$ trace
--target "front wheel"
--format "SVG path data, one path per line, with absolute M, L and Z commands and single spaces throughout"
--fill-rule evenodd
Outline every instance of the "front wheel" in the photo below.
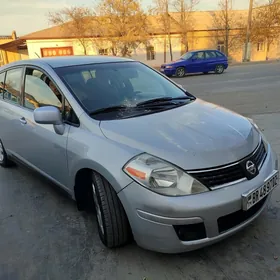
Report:
M 176 69 L 176 77 L 177 77 L 181 78 L 185 76 L 185 68 L 184 67 L 180 67 Z
M 225 70 L 224 65 L 220 64 L 216 66 L 215 71 L 216 74 L 222 74 L 224 71 Z
M 92 178 L 92 182 L 93 198 L 96 211 L 99 235 L 102 242 L 106 247 L 111 248 L 118 247 L 124 245 L 129 241 L 130 233 L 130 228 L 128 220 L 126 214 L 120 201 L 116 193 L 111 185 L 99 174 L 93 171 Z

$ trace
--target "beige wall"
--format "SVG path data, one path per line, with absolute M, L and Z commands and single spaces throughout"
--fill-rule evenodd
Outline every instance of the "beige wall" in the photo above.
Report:
M 58 40 L 27 40 L 29 58 L 37 58 L 36 52 L 41 57 L 41 48 L 56 47 L 71 46 L 73 47 L 74 55 L 83 55 L 83 48 L 81 44 L 78 40 L 70 39 L 62 39 Z M 164 61 L 164 48 L 165 36 L 155 36 L 150 39 L 150 44 L 154 46 L 155 56 L 155 60 L 147 60 L 146 48 L 144 45 L 140 45 L 137 49 L 133 51 L 132 58 L 143 62 L 151 66 L 160 66 Z M 210 48 L 217 49 L 217 38 L 213 32 L 205 31 L 199 31 L 188 34 L 189 46 L 189 50 L 205 49 Z M 109 48 L 109 44 L 105 42 L 98 42 L 98 44 L 92 40 L 87 40 L 87 51 L 88 55 L 97 55 L 99 52 L 99 48 Z M 173 60 L 178 59 L 181 55 L 181 39 L 180 35 L 171 35 L 173 55 Z M 242 62 L 243 56 L 244 45 L 239 44 L 232 49 L 230 49 L 230 56 L 233 62 Z M 266 60 L 266 46 L 264 46 L 264 50 L 257 51 L 257 45 L 255 44 L 251 46 L 251 60 L 255 61 Z M 270 54 L 269 58 L 272 59 L 280 58 L 280 39 L 271 46 Z M 166 54 L 167 63 L 171 61 L 168 45 L 167 43 Z M 166 42 L 168 41 L 166 35 Z

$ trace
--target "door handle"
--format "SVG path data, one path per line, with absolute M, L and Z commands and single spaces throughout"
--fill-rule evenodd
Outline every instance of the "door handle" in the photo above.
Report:
M 22 124 L 24 125 L 27 124 L 27 122 L 25 118 L 24 117 L 20 118 L 21 125 Z

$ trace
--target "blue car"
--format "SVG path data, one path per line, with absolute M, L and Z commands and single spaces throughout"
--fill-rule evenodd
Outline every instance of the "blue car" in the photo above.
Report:
M 179 60 L 166 64 L 162 64 L 160 71 L 166 75 L 170 77 L 175 75 L 177 77 L 183 77 L 189 73 L 202 73 L 206 74 L 213 71 L 217 74 L 223 74 L 224 70 L 228 68 L 228 59 L 226 55 L 221 52 L 217 50 L 200 50 L 198 51 L 192 51 L 188 52 L 181 56 Z

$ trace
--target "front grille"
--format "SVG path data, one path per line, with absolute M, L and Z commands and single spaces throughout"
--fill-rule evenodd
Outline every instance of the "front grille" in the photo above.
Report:
M 218 222 L 218 226 L 219 232 L 220 234 L 225 232 L 235 227 L 249 219 L 253 216 L 262 208 L 266 201 L 268 197 L 266 197 L 263 199 L 247 211 L 240 210 L 225 216 L 219 218 L 217 222 Z
M 264 161 L 267 155 L 267 154 L 263 141 L 261 141 L 261 142 L 255 153 L 253 154 L 252 158 L 259 168 L 260 169 L 262 164 Z
M 206 186 L 210 188 L 214 188 L 222 185 L 229 184 L 235 182 L 239 180 L 246 179 L 246 175 L 244 170 L 242 167 L 241 163 L 249 159 L 256 163 L 260 171 L 260 169 L 267 155 L 267 153 L 263 141 L 261 141 L 255 151 L 244 159 L 239 162 L 235 163 L 225 166 L 217 168 L 213 168 L 210 170 L 193 171 L 187 172 L 191 175 L 196 179 Z

